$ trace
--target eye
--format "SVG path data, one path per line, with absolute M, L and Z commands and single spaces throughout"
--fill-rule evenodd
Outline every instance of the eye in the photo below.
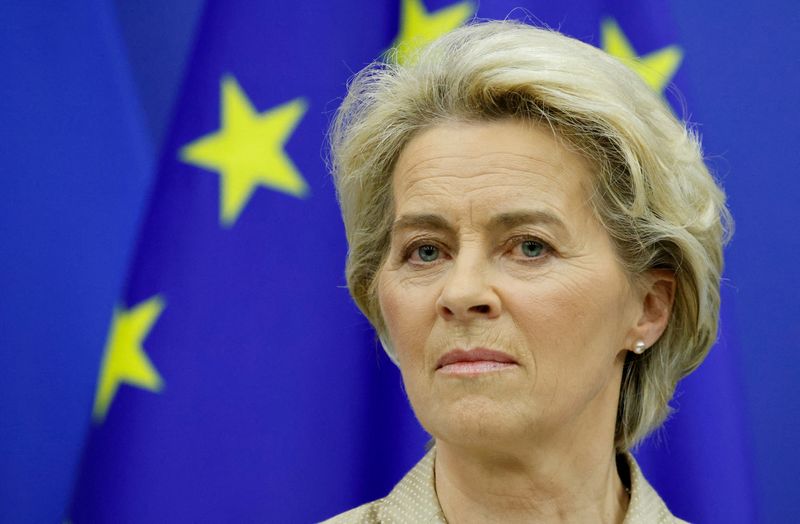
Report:
M 432 262 L 438 259 L 440 254 L 439 248 L 433 245 L 423 245 L 416 248 L 416 254 L 422 262 Z
M 428 238 L 425 238 L 412 241 L 400 252 L 400 261 L 418 269 L 428 268 L 436 265 L 440 262 L 447 258 L 447 250 L 435 240 Z
M 511 248 L 510 252 L 516 258 L 521 261 L 538 261 L 553 253 L 553 248 L 546 242 L 535 237 L 527 235 L 513 238 L 509 242 Z
M 541 242 L 534 240 L 526 240 L 520 243 L 520 249 L 522 253 L 525 257 L 532 258 L 540 257 L 544 254 L 546 250 L 546 246 Z

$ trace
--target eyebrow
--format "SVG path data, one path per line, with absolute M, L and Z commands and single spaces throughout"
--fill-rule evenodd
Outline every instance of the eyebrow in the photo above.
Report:
M 521 225 L 541 223 L 548 224 L 567 232 L 567 228 L 564 222 L 552 212 L 544 210 L 520 210 L 501 213 L 492 217 L 487 225 L 491 229 L 512 229 Z M 451 233 L 455 231 L 452 225 L 441 215 L 429 213 L 427 214 L 406 214 L 395 220 L 392 226 L 392 232 L 404 229 L 424 229 Z
M 451 233 L 455 231 L 452 226 L 443 216 L 436 214 L 406 214 L 395 220 L 392 226 L 392 232 L 404 229 L 423 229 L 441 231 Z

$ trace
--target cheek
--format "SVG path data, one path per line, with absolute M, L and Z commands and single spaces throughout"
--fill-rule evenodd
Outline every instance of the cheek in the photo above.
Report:
M 425 289 L 420 287 L 404 285 L 400 283 L 394 272 L 383 270 L 379 276 L 378 293 L 378 299 L 384 321 L 386 326 L 388 338 L 396 352 L 403 369 L 406 363 L 411 364 L 418 361 L 424 350 L 426 327 L 429 323 L 430 311 L 434 311 L 432 304 Z
M 509 310 L 517 312 L 515 321 L 525 340 L 541 380 L 557 382 L 565 387 L 581 381 L 586 374 L 603 373 L 611 370 L 617 353 L 621 349 L 622 327 L 619 322 L 621 303 L 619 299 L 616 278 L 601 279 L 594 275 L 571 274 L 552 274 L 536 282 L 526 289 L 519 288 L 507 298 Z

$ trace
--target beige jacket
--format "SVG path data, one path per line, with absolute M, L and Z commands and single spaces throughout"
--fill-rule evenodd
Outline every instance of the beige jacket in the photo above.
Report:
M 322 524 L 366 524 L 435 523 L 446 524 L 446 520 L 439 504 L 435 490 L 434 475 L 435 446 L 404 477 L 386 497 L 363 505 L 327 520 Z M 646 480 L 632 455 L 628 454 L 625 457 L 629 466 L 631 485 L 631 495 L 627 512 L 623 524 L 677 524 L 685 522 L 673 516 L 659 496 Z

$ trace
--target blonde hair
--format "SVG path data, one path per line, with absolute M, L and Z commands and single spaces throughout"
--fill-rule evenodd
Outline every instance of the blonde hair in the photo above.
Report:
M 625 362 L 616 425 L 615 446 L 620 450 L 628 449 L 664 421 L 677 382 L 700 365 L 716 338 L 723 243 L 727 240 L 732 224 L 723 193 L 706 168 L 697 136 L 674 117 L 667 105 L 632 71 L 602 51 L 553 31 L 511 21 L 473 23 L 451 32 L 426 47 L 404 65 L 376 61 L 354 77 L 330 130 L 331 162 L 350 250 L 345 273 L 352 297 L 385 341 L 385 329 L 376 294 L 377 275 L 387 254 L 393 214 L 392 175 L 395 160 L 413 135 L 444 121 L 486 121 L 511 117 L 546 124 L 569 146 L 590 160 L 596 169 L 592 198 L 595 214 L 608 231 L 621 262 L 633 279 L 652 269 L 668 269 L 676 276 L 676 294 L 670 321 L 661 338 L 643 355 L 629 354 Z

